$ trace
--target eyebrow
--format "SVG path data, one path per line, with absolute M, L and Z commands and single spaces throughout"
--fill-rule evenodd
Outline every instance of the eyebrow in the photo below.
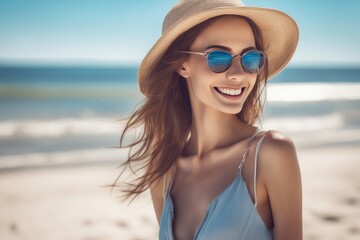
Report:
M 227 47 L 228 46 L 218 45 L 211 45 L 207 47 L 203 50 L 205 51 L 211 48 L 218 48 L 226 50 L 230 52 L 231 52 L 231 48 Z M 250 46 L 242 50 L 241 54 L 249 50 L 256 49 L 256 47 L 254 46 Z

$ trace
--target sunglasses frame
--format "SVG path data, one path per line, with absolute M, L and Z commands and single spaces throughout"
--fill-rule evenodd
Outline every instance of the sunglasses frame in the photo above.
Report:
M 252 74 L 258 73 L 264 66 L 266 61 L 267 61 L 267 57 L 265 53 L 259 50 L 255 49 L 251 49 L 243 53 L 233 55 L 229 52 L 225 50 L 214 50 L 207 52 L 201 52 L 187 51 L 183 50 L 178 52 L 185 53 L 198 55 L 202 55 L 206 57 L 207 62 L 209 69 L 215 73 L 222 73 L 228 70 L 231 66 L 233 62 L 231 61 L 230 65 L 223 71 L 219 72 L 215 72 L 209 67 L 208 60 L 208 55 L 213 52 L 223 52 L 229 54 L 232 58 L 233 59 L 238 56 L 241 60 L 240 62 L 242 67 L 245 72 Z M 243 56 L 244 56 L 250 52 L 259 52 L 264 58 L 264 64 L 255 72 L 250 72 L 245 69 L 247 68 L 244 68 L 242 60 Z

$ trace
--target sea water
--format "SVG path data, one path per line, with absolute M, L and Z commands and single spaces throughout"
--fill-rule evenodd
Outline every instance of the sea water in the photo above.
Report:
M 2 66 L 0 70 L 0 168 L 21 166 L 29 164 L 40 165 L 51 162 L 62 163 L 90 159 L 94 161 L 105 161 L 104 152 L 109 147 L 114 147 L 118 145 L 123 124 L 120 120 L 130 115 L 144 100 L 144 96 L 140 93 L 137 82 L 137 67 L 36 67 Z M 345 138 L 349 138 L 350 132 L 356 135 L 360 125 L 360 68 L 293 68 L 289 67 L 268 82 L 266 92 L 266 101 L 262 118 L 262 128 L 279 130 L 289 135 L 295 135 L 304 132 L 323 132 L 336 131 Z M 360 140 L 350 138 L 349 143 Z M 114 160 L 115 156 L 107 158 Z

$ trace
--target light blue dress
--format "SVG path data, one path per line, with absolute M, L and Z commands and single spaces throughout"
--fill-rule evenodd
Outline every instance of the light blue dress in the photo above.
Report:
M 201 222 L 198 227 L 194 236 L 194 240 L 246 240 L 270 240 L 274 239 L 274 229 L 268 229 L 258 212 L 256 208 L 257 204 L 257 198 L 255 189 L 256 185 L 256 175 L 257 161 L 260 145 L 267 132 L 266 132 L 257 143 L 255 155 L 254 176 L 254 183 L 255 203 L 253 203 L 245 182 L 241 172 L 242 166 L 247 157 L 245 153 L 233 182 L 229 185 L 216 197 L 210 203 Z M 174 208 L 172 199 L 170 194 L 173 182 L 173 177 L 167 192 L 164 191 L 164 203 L 162 213 L 160 220 L 159 240 L 174 240 L 172 225 L 174 217 Z M 259 132 L 259 128 L 250 139 L 250 141 L 254 139 Z M 166 180 L 164 177 L 164 190 Z

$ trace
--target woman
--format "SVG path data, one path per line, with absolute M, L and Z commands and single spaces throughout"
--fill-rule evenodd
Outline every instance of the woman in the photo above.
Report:
M 160 225 L 159 239 L 170 239 L 302 239 L 302 200 L 300 171 L 294 144 L 289 137 L 275 130 L 261 131 L 255 125 L 262 113 L 262 96 L 267 80 L 283 70 L 292 57 L 298 41 L 298 29 L 296 23 L 287 14 L 272 9 L 245 7 L 239 0 L 182 0 L 171 9 L 164 20 L 163 33 L 144 59 L 140 67 L 138 77 L 140 89 L 146 97 L 143 105 L 129 118 L 121 138 L 122 143 L 125 132 L 133 127 L 143 127 L 139 139 L 129 146 L 138 148 L 123 165 L 130 166 L 131 162 L 139 163 L 144 173 L 131 184 L 132 189 L 125 189 L 126 197 L 135 196 L 150 187 L 155 212 Z

